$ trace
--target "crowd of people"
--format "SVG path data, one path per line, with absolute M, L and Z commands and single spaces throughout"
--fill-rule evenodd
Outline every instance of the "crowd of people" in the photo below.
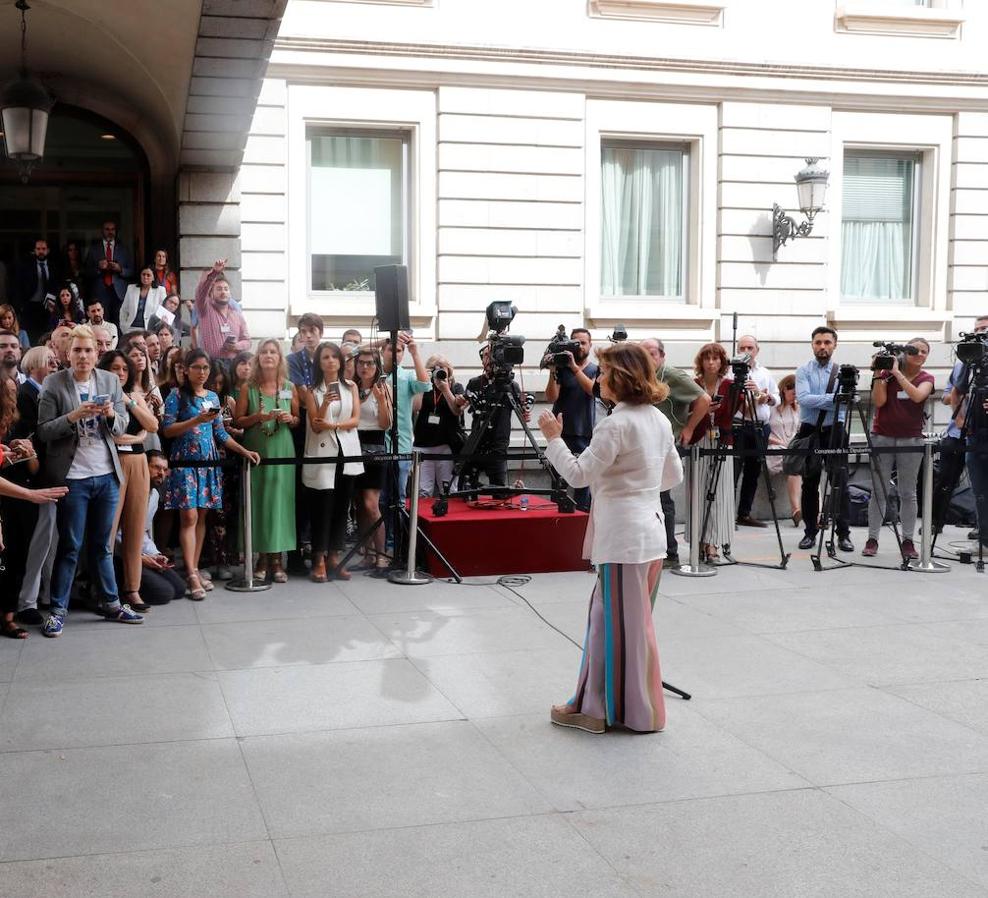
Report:
M 370 532 L 382 509 L 405 498 L 409 462 L 401 461 L 396 479 L 376 457 L 390 451 L 429 453 L 419 478 L 422 496 L 449 488 L 455 456 L 469 436 L 465 412 L 496 376 L 488 344 L 481 351 L 482 372 L 463 386 L 446 356 L 424 357 L 412 333 L 367 343 L 358 330 L 345 331 L 340 342 L 325 341 L 322 317 L 302 314 L 289 354 L 275 338 L 253 343 L 220 259 L 198 279 L 193 301 L 182 301 L 166 250 L 155 251 L 152 263 L 136 270 L 111 221 L 87 251 L 70 244 L 60 267 L 49 258 L 47 242 L 38 239 L 11 303 L 0 307 L 0 414 L 3 635 L 20 639 L 33 624 L 51 638 L 61 633 L 71 601 L 86 600 L 108 620 L 138 625 L 152 608 L 184 596 L 199 601 L 244 562 L 240 458 L 249 464 L 253 578 L 282 584 L 293 574 L 321 582 L 352 577 L 343 560 L 349 531 Z M 703 536 L 702 554 L 714 559 L 736 526 L 765 527 L 752 513 L 763 451 L 815 432 L 823 443 L 844 425 L 834 409 L 837 333 L 821 326 L 810 336 L 814 359 L 779 381 L 758 361 L 759 341 L 745 334 L 737 345 L 748 361 L 745 384 L 733 384 L 734 367 L 723 345 L 709 342 L 698 350 L 691 373 L 668 364 L 661 339 L 644 339 L 639 346 L 658 389 L 647 393 L 679 447 L 735 445 L 748 453 L 725 457 Z M 555 423 L 542 431 L 560 445 L 549 456 L 573 488 L 577 508 L 590 510 L 597 477 L 582 462 L 613 407 L 603 388 L 606 348 L 595 354 L 590 331 L 577 327 L 569 350 L 551 364 L 546 394 Z M 934 379 L 923 367 L 930 345 L 917 337 L 910 352 L 872 380 L 873 443 L 892 452 L 874 458 L 880 479 L 898 473 L 904 557 L 915 557 L 917 453 L 903 451 L 920 444 Z M 506 486 L 512 411 L 505 406 L 490 422 L 464 479 L 485 475 L 490 484 Z M 803 549 L 813 545 L 819 522 L 819 467 L 807 465 L 803 476 L 786 476 L 793 524 L 804 527 Z M 964 370 L 957 368 L 943 397 L 957 411 L 948 473 L 967 463 L 982 504 L 985 475 L 961 441 L 967 408 Z M 671 478 L 664 476 L 657 492 L 665 564 L 679 563 Z M 384 525 L 358 546 L 357 565 L 374 570 L 390 567 L 395 535 Z M 886 509 L 874 491 L 864 555 L 875 555 Z M 842 551 L 852 551 L 846 509 L 846 485 L 840 484 L 836 527 Z M 705 456 L 689 477 L 707 478 L 713 456 Z M 649 594 L 654 573 L 643 572 L 639 586 Z M 977 536 L 988 543 L 983 514 Z M 782 459 L 770 457 L 769 468 L 779 472 Z

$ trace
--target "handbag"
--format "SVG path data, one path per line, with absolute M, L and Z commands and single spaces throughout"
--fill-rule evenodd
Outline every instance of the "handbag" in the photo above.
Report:
M 783 456 L 782 463 L 783 473 L 790 476 L 816 476 L 822 468 L 822 463 L 819 457 L 814 454 L 819 442 L 819 437 L 826 414 L 825 410 L 819 413 L 817 421 L 813 431 L 801 437 L 797 435 L 789 443 L 787 448 L 793 452 Z M 828 384 L 825 392 L 829 394 L 833 388 L 837 373 L 837 366 L 833 365 Z

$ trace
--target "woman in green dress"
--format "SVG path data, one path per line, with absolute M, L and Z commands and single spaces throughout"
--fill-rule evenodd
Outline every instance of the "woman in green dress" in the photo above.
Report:
M 262 342 L 251 364 L 250 373 L 237 398 L 236 425 L 244 430 L 243 444 L 264 458 L 292 458 L 295 454 L 291 431 L 299 422 L 299 398 L 288 377 L 286 361 L 278 341 L 270 339 Z M 281 553 L 296 548 L 295 513 L 295 474 L 292 465 L 261 465 L 251 471 L 251 501 L 253 549 L 259 554 L 254 577 L 262 580 L 270 576 L 274 582 L 283 583 L 287 580 L 281 561 Z

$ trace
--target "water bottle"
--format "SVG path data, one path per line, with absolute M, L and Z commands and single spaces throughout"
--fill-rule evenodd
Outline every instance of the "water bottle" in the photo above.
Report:
M 519 499 L 519 507 L 521 511 L 527 511 L 529 506 L 529 499 L 528 495 L 522 495 Z

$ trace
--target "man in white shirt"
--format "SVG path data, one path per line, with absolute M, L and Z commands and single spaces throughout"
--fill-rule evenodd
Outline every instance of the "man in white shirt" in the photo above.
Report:
M 756 338 L 750 335 L 740 337 L 737 348 L 739 355 L 747 354 L 750 358 L 750 368 L 745 388 L 754 403 L 754 421 L 746 398 L 734 419 L 734 446 L 740 450 L 761 451 L 767 445 L 771 408 L 780 404 L 777 384 L 770 371 L 758 363 L 757 358 L 760 348 Z M 766 523 L 752 517 L 751 511 L 758 484 L 763 459 L 761 455 L 741 456 L 741 463 L 735 466 L 735 481 L 741 476 L 741 485 L 736 522 L 742 526 L 767 527 Z

